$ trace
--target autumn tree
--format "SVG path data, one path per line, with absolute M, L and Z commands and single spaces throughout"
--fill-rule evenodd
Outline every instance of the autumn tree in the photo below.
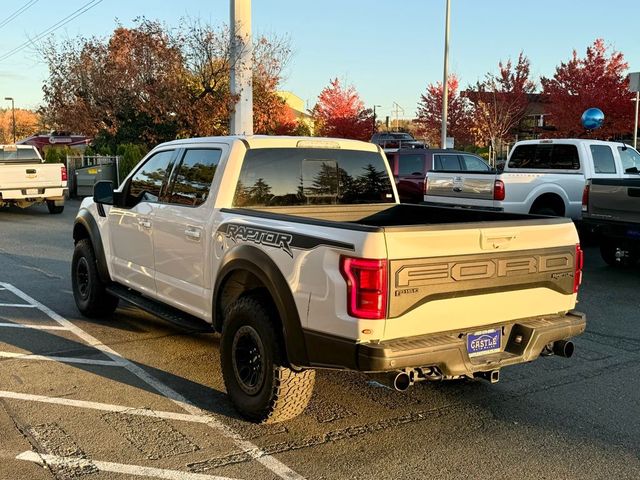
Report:
M 478 81 L 474 87 L 465 91 L 464 95 L 473 102 L 473 123 L 472 130 L 477 143 L 482 144 L 490 143 L 494 147 L 499 143 L 511 140 L 513 132 L 525 116 L 529 104 L 528 95 L 534 92 L 535 84 L 530 78 L 530 63 L 527 57 L 521 51 L 515 64 L 509 59 L 504 64 L 501 60 L 498 65 L 498 74 L 487 73 L 484 80 Z
M 16 141 L 37 133 L 38 133 L 41 127 L 41 120 L 38 114 L 30 110 L 20 109 L 15 109 Z M 13 143 L 13 114 L 12 109 L 0 109 L 0 144 Z
M 372 134 L 372 111 L 364 108 L 364 104 L 353 85 L 343 87 L 337 78 L 336 78 L 330 81 L 330 85 L 324 88 L 319 95 L 318 100 L 312 111 L 316 133 L 323 136 L 364 140 L 369 140 Z
M 556 129 L 549 135 L 559 137 L 577 137 L 584 135 L 585 131 L 581 124 L 581 115 L 587 109 L 593 107 L 601 108 L 605 115 L 605 122 L 597 134 L 601 138 L 609 138 L 628 133 L 633 129 L 633 107 L 628 89 L 628 81 L 624 73 L 628 66 L 622 53 L 614 50 L 610 52 L 602 39 L 597 39 L 586 51 L 585 57 L 579 57 L 575 49 L 570 60 L 559 65 L 552 78 L 541 78 L 543 93 L 547 98 L 548 104 L 547 110 L 549 121 Z
M 443 87 L 441 82 L 428 84 L 425 94 L 421 95 L 418 105 L 416 122 L 418 126 L 417 132 L 419 136 L 426 138 L 430 145 L 441 145 L 441 130 Z M 448 104 L 447 135 L 455 138 L 456 144 L 468 144 L 472 141 L 471 126 L 472 107 L 468 99 L 461 96 L 459 92 L 459 82 L 456 74 L 451 74 L 448 78 Z

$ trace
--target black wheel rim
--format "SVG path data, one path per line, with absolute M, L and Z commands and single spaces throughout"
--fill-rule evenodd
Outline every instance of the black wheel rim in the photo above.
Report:
M 250 326 L 245 325 L 238 329 L 233 340 L 232 350 L 233 368 L 236 379 L 244 392 L 250 395 L 255 395 L 261 389 L 264 379 L 265 368 L 264 365 L 264 348 L 261 340 L 256 330 Z
M 78 292 L 83 299 L 87 298 L 89 293 L 90 287 L 89 270 L 89 266 L 87 261 L 85 257 L 81 257 L 78 261 L 76 268 L 76 276 L 77 286 Z

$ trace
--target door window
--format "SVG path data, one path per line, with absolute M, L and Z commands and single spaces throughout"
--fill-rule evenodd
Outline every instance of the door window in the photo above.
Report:
M 450 154 L 444 154 L 440 155 L 434 155 L 434 170 L 443 170 L 460 171 L 462 170 L 460 160 L 458 155 Z
M 398 175 L 404 176 L 417 175 L 424 175 L 424 155 L 420 154 L 400 154 L 398 157 L 399 166 L 398 167 Z
M 208 197 L 213 179 L 221 156 L 221 150 L 213 149 L 188 149 L 178 167 L 169 193 L 163 201 L 174 204 L 196 207 L 204 203 Z
M 131 179 L 127 199 L 127 205 L 134 205 L 140 202 L 149 202 L 154 203 L 158 202 L 165 182 L 168 170 L 175 152 L 174 150 L 166 150 L 157 153 L 150 157 L 138 170 Z
M 467 171 L 489 171 L 490 167 L 480 158 L 472 155 L 462 155 L 463 160 L 465 167 Z
M 590 148 L 592 154 L 594 167 L 594 173 L 598 174 L 607 173 L 616 173 L 615 161 L 614 160 L 613 153 L 610 147 L 605 145 L 591 145 Z
M 622 167 L 625 173 L 636 173 L 640 172 L 640 154 L 635 150 L 629 147 L 624 148 L 619 146 L 618 149 L 621 159 Z

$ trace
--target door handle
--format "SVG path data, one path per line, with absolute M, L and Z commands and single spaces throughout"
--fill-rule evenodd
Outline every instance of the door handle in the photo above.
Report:
M 192 228 L 187 228 L 184 232 L 186 237 L 195 240 L 200 240 L 201 236 L 201 230 Z
M 140 227 L 147 229 L 150 229 L 152 225 L 150 220 L 143 218 L 137 220 Z

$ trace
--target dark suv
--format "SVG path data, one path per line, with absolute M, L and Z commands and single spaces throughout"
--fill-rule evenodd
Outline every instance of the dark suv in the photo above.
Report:
M 411 148 L 385 152 L 396 182 L 400 201 L 404 203 L 421 203 L 424 198 L 424 185 L 427 172 L 440 170 L 453 171 L 474 171 L 491 170 L 491 168 L 481 157 L 465 152 L 447 149 L 422 149 L 418 150 Z
M 370 140 L 371 142 L 381 146 L 385 150 L 389 149 L 412 148 L 426 148 L 425 143 L 417 140 L 409 133 L 399 132 L 383 132 L 381 133 L 375 133 Z

